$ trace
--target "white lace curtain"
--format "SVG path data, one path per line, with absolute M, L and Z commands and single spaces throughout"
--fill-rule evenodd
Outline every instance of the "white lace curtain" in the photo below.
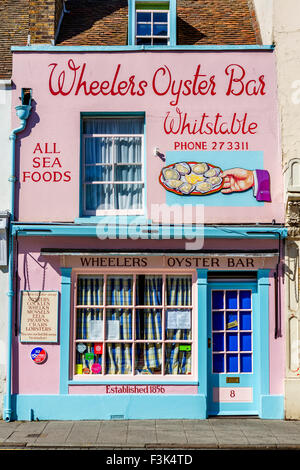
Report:
M 84 172 L 85 194 L 85 207 L 86 211 L 109 210 L 129 210 L 142 208 L 143 196 L 142 153 L 142 135 L 144 131 L 144 121 L 140 118 L 121 118 L 117 119 L 109 118 L 101 118 L 99 119 L 88 119 L 84 121 L 83 129 L 84 139 Z

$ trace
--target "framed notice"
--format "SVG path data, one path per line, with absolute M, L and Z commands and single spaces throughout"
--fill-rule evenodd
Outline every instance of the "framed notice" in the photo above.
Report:
M 59 295 L 57 291 L 22 291 L 20 299 L 20 341 L 30 343 L 56 343 L 58 340 L 58 295 Z

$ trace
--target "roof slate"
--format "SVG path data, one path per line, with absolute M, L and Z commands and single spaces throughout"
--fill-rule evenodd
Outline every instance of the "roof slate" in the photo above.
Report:
M 210 44 L 235 45 L 239 44 L 246 45 L 261 44 L 260 35 L 253 6 L 252 0 L 177 0 L 177 45 L 199 45 Z M 107 2 L 96 0 L 69 0 L 66 4 L 69 13 L 65 14 L 57 41 L 57 45 L 127 45 L 128 18 L 128 0 L 111 0 Z
M 1 0 L 0 5 L 0 39 L 1 37 L 0 46 L 0 79 L 10 79 L 12 70 L 12 55 L 10 49 L 12 45 L 17 45 L 21 46 L 26 45 L 28 35 L 29 11 L 28 0 Z
M 177 0 L 177 45 L 250 45 L 261 44 L 260 35 L 252 0 Z M 64 14 L 56 41 L 56 45 L 71 46 L 100 45 L 113 46 L 127 44 L 128 30 L 128 0 L 68 0 L 65 5 L 68 12 Z M 12 62 L 11 46 L 25 46 L 31 29 L 37 27 L 37 22 L 32 26 L 29 16 L 33 2 L 39 9 L 43 4 L 46 12 L 46 4 L 51 4 L 51 0 L 45 2 L 29 0 L 0 0 L 0 79 L 11 78 Z M 38 35 L 34 31 L 32 37 L 46 38 L 43 42 L 51 42 L 49 32 L 43 36 L 43 30 Z M 40 11 L 43 21 L 40 27 L 45 27 L 45 15 Z M 49 17 L 49 22 L 54 20 Z

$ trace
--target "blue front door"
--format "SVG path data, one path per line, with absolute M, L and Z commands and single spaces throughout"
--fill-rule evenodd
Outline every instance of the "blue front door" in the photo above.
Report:
M 256 283 L 209 283 L 208 295 L 208 415 L 258 415 L 259 372 L 258 368 L 259 360 L 258 333 L 257 329 L 258 325 L 257 290 Z

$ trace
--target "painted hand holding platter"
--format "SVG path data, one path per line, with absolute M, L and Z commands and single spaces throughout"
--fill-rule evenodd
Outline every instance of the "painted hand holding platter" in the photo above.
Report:
M 223 179 L 220 175 L 222 172 L 221 168 L 205 162 L 178 162 L 163 168 L 161 171 L 159 178 L 160 184 L 167 190 L 180 195 L 188 195 L 192 196 L 196 195 L 203 196 L 217 192 L 222 188 L 224 183 Z

